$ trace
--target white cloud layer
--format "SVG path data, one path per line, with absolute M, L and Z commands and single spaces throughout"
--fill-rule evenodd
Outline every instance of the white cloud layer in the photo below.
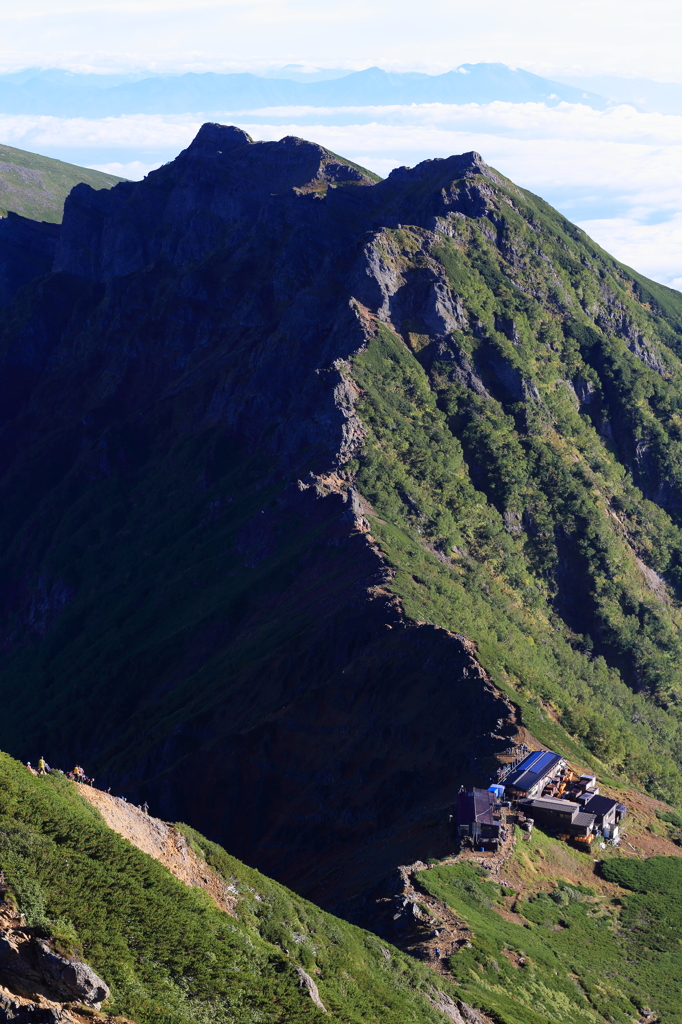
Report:
M 82 118 L 62 118 L 38 115 L 12 115 L 0 114 L 0 136 L 6 144 L 39 152 L 56 147 L 69 147 L 75 150 L 93 147 L 118 148 L 123 150 L 152 149 L 178 151 L 188 145 L 203 122 L 198 115 L 129 115 L 93 120 Z
M 563 104 L 553 109 L 540 104 L 495 104 L 457 106 L 434 104 L 407 107 L 323 109 L 296 108 L 227 113 L 218 119 L 240 125 L 256 139 L 277 139 L 290 134 L 312 139 L 384 175 L 398 164 L 413 165 L 421 160 L 476 149 L 491 164 L 520 185 L 546 198 L 622 261 L 663 283 L 682 285 L 682 116 L 638 113 L 627 105 L 600 112 L 578 105 Z M 204 118 L 194 114 L 184 116 L 138 115 L 94 120 L 0 115 L 0 137 L 8 144 L 99 167 L 124 176 L 139 177 L 189 144 Z
M 682 213 L 677 213 L 661 223 L 647 224 L 632 218 L 617 218 L 581 221 L 580 226 L 604 248 L 622 262 L 654 279 L 682 291 Z
M 0 34 L 5 62 L 28 56 L 37 63 L 100 51 L 104 42 L 110 55 L 122 60 L 133 53 L 138 61 L 184 64 L 190 59 L 297 61 L 336 66 L 377 64 L 386 68 L 446 70 L 464 62 L 500 61 L 546 72 L 555 68 L 679 79 L 679 50 L 682 37 L 682 5 L 672 0 L 572 0 L 520 0 L 512 6 L 505 0 L 488 0 L 483 7 L 466 0 L 355 0 L 203 0 L 191 4 L 188 0 L 22 0 L 21 4 L 6 2 L 0 8 Z
M 140 180 L 145 177 L 148 173 L 158 167 L 158 163 L 147 163 L 137 160 L 124 163 L 117 161 L 111 161 L 106 163 L 96 164 L 91 164 L 92 169 L 101 171 L 116 176 L 130 180 Z

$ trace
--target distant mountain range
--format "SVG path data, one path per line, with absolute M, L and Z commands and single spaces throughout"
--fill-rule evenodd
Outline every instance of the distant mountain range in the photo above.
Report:
M 682 113 L 682 84 L 610 76 L 546 78 L 499 63 L 465 64 L 440 76 L 414 72 L 393 73 L 374 67 L 353 73 L 343 69 L 308 68 L 295 64 L 261 74 L 243 73 L 198 73 L 150 75 L 143 72 L 123 74 L 79 74 L 60 69 L 31 68 L 0 76 L 0 113 L 95 118 L 135 114 L 231 113 L 277 107 L 357 107 L 441 103 L 454 104 L 504 102 L 519 103 L 540 102 L 553 107 L 563 102 L 581 103 L 599 111 L 624 102 L 643 112 Z
M 431 103 L 541 102 L 552 106 L 561 102 L 584 103 L 595 109 L 605 109 L 610 101 L 592 91 L 554 81 L 497 63 L 466 65 L 437 76 L 420 73 L 390 73 L 375 67 L 328 80 L 300 81 L 306 75 L 293 68 L 282 68 L 282 78 L 261 77 L 249 73 L 227 74 L 208 73 L 156 76 L 133 80 L 136 76 L 79 75 L 57 69 L 28 71 L 0 76 L 0 113 L 96 118 L 140 113 L 176 114 L 192 112 L 222 112 L 286 106 L 330 107 Z

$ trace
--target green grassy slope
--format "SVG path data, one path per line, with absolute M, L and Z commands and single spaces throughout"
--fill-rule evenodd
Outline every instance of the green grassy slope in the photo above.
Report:
M 368 431 L 365 453 L 348 467 L 377 513 L 371 528 L 398 573 L 390 588 L 402 598 L 407 615 L 461 631 L 478 643 L 481 661 L 501 688 L 515 697 L 541 729 L 545 711 L 555 712 L 566 730 L 614 770 L 666 797 L 682 800 L 682 658 L 680 592 L 682 581 L 682 295 L 632 274 L 544 203 L 501 179 L 486 197 L 488 218 L 460 216 L 438 235 L 413 226 L 379 232 L 375 244 L 386 266 L 399 275 L 406 290 L 424 269 L 439 268 L 460 301 L 460 328 L 437 338 L 418 314 L 383 323 L 351 371 L 363 392 L 358 412 Z
M 0 216 L 6 216 L 9 210 L 31 219 L 59 223 L 62 219 L 64 200 L 75 185 L 84 182 L 96 189 L 110 188 L 124 179 L 102 172 L 69 164 L 59 160 L 42 156 L 0 144 Z
M 187 827 L 181 825 L 190 841 L 240 894 L 237 919 L 217 910 L 204 891 L 186 887 L 159 864 L 108 828 L 97 811 L 79 795 L 77 786 L 61 776 L 34 777 L 18 762 L 0 754 L 0 869 L 5 872 L 10 892 L 31 925 L 52 936 L 61 952 L 81 956 L 109 983 L 112 993 L 107 1009 L 132 1016 L 138 1024 L 205 1022 L 310 1022 L 324 1018 L 299 983 L 297 965 L 314 977 L 331 1021 L 429 1024 L 444 1019 L 427 998 L 438 988 L 455 996 L 455 987 L 374 936 L 324 912 L 240 862 Z
M 471 946 L 454 953 L 448 963 L 466 999 L 508 1024 L 627 1024 L 653 1010 L 658 1020 L 678 1024 L 682 1019 L 682 1001 L 678 982 L 682 959 L 677 938 L 682 921 L 682 860 L 655 856 L 647 861 L 611 858 L 601 867 L 604 877 L 625 889 L 620 895 L 596 894 L 593 888 L 559 880 L 550 892 L 534 892 L 517 899 L 513 891 L 489 880 L 484 870 L 467 862 L 420 872 L 419 884 L 450 907 L 472 928 Z M 551 845 L 554 841 L 538 833 L 533 841 Z
M 682 1021 L 682 1006 L 677 981 L 682 966 L 677 938 L 682 922 L 682 859 L 654 857 L 644 862 L 609 849 L 599 872 L 612 885 L 608 894 L 552 875 L 549 892 L 529 889 L 519 895 L 492 882 L 485 871 L 469 863 L 436 866 L 417 875 L 419 885 L 452 908 L 471 928 L 471 945 L 461 947 L 447 962 L 453 979 L 444 978 L 372 934 L 336 918 L 247 866 L 184 824 L 178 826 L 194 849 L 239 895 L 236 918 L 216 909 L 205 891 L 187 887 L 161 865 L 108 828 L 94 807 L 82 798 L 77 785 L 60 776 L 36 777 L 4 753 L 0 758 L 0 864 L 12 899 L 26 916 L 28 924 L 50 938 L 59 952 L 85 959 L 112 988 L 106 1011 L 131 1017 L 139 1024 L 206 1024 L 210 1022 L 308 1022 L 325 1019 L 353 1024 L 433 1024 L 446 1018 L 432 1003 L 440 992 L 486 1010 L 500 1024 L 627 1024 L 652 1008 L 666 1024 Z M 530 844 L 520 843 L 512 859 L 552 862 L 553 847 L 583 863 L 586 858 L 535 830 Z M 325 1018 L 299 983 L 298 967 L 315 980 L 328 1013 Z

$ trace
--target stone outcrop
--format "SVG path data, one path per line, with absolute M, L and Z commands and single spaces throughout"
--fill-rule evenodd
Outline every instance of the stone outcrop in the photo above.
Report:
M 491 1018 L 460 1000 L 454 1000 L 447 994 L 435 989 L 429 999 L 433 1006 L 440 1011 L 455 1024 L 492 1024 Z
M 87 964 L 77 959 L 64 957 L 55 952 L 50 942 L 25 925 L 22 916 L 8 907 L 0 907 L 0 1007 L 6 1015 L 4 1019 L 33 1024 L 55 1024 L 62 1021 L 69 1022 L 73 1020 L 64 1004 L 80 1004 L 97 1009 L 110 995 L 108 986 Z
M 306 989 L 312 1001 L 323 1013 L 328 1012 L 320 997 L 317 985 L 310 975 L 300 967 L 296 968 L 301 987 Z
M 0 987 L 0 1019 L 13 1024 L 73 1024 L 73 1016 L 60 1004 L 51 1005 L 46 999 L 36 1002 L 16 996 Z

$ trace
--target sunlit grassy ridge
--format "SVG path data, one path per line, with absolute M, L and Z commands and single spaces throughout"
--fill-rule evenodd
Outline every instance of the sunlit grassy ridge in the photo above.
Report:
M 323 1017 L 299 983 L 298 965 L 315 978 L 331 1020 L 354 1022 L 433 1022 L 443 1020 L 427 999 L 437 986 L 454 994 L 454 987 L 373 935 L 328 914 L 240 862 L 186 826 L 180 826 L 195 849 L 240 893 L 237 918 L 216 909 L 205 891 L 186 887 L 161 865 L 109 829 L 96 810 L 79 796 L 77 786 L 61 776 L 34 777 L 18 762 L 0 754 L 0 865 L 12 894 L 30 924 L 57 938 L 61 950 L 83 956 L 112 988 L 109 1010 L 130 1015 L 139 1024 L 223 1021 L 247 1022 L 314 1021 Z
M 560 880 L 550 893 L 539 892 L 517 900 L 513 892 L 487 879 L 487 872 L 471 864 L 444 866 L 419 873 L 419 884 L 455 910 L 473 928 L 471 946 L 454 954 L 448 963 L 467 1000 L 486 1009 L 506 1024 L 600 1024 L 605 1021 L 627 1024 L 653 1008 L 660 1020 L 674 1024 L 682 1020 L 682 1000 L 678 984 L 682 955 L 677 939 L 682 921 L 682 859 L 657 857 L 644 862 L 633 859 L 608 860 L 603 866 L 604 877 L 628 889 L 620 898 L 595 895 L 594 889 Z M 520 920 L 507 920 L 498 911 L 513 908 Z M 543 837 L 545 844 L 556 842 Z
M 96 189 L 110 188 L 123 179 L 107 173 L 74 165 L 0 144 L 0 216 L 6 216 L 9 210 L 31 219 L 59 223 L 62 219 L 64 200 L 75 185 L 84 182 Z
M 408 227 L 379 233 L 377 244 L 385 262 L 407 282 L 426 267 L 441 267 L 462 307 L 461 329 L 437 338 L 419 318 L 377 325 L 376 335 L 354 362 L 353 375 L 363 391 L 358 412 L 368 431 L 364 454 L 349 467 L 380 518 L 371 527 L 398 573 L 392 585 L 410 616 L 462 632 L 478 643 L 482 662 L 499 685 L 515 693 L 537 722 L 540 700 L 555 706 L 562 725 L 603 762 L 662 796 L 680 800 L 682 665 L 679 594 L 682 577 L 682 362 L 682 295 L 640 278 L 608 256 L 546 204 L 502 181 L 487 199 L 498 231 L 492 236 L 488 221 L 464 216 L 448 222 L 446 238 Z

